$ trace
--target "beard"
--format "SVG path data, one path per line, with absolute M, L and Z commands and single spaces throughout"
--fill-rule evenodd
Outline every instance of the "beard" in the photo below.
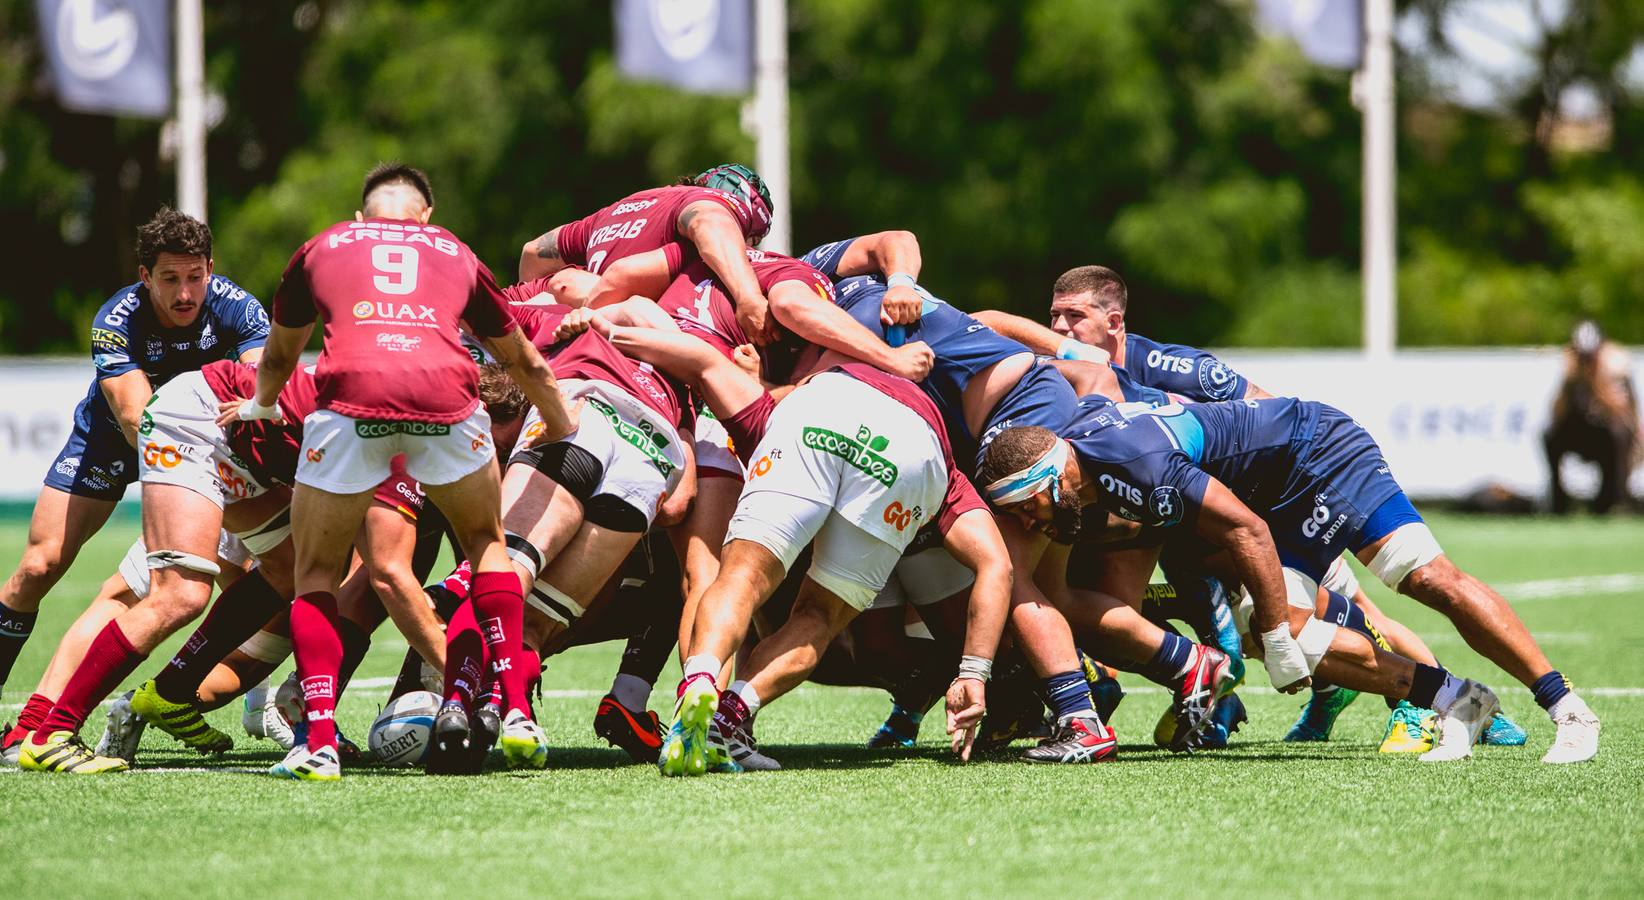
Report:
M 1082 526 L 1082 503 L 1075 492 L 1062 491 L 1053 503 L 1053 516 L 1051 521 L 1045 528 L 1046 534 L 1059 543 L 1072 543 L 1076 538 Z

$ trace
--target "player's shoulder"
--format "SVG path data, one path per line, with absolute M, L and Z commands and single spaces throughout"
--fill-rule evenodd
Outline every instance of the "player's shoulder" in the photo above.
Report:
M 129 325 L 134 315 L 140 312 L 145 306 L 145 293 L 141 280 L 118 290 L 101 304 L 96 315 L 95 327 L 123 329 Z
M 236 306 L 248 303 L 257 304 L 257 299 L 252 293 L 241 287 L 227 277 L 214 273 L 209 280 L 209 295 L 208 302 L 219 305 Z

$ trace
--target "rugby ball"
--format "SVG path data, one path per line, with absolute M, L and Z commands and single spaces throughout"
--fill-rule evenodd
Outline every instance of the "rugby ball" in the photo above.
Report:
M 431 733 L 434 719 L 440 707 L 440 698 L 430 691 L 413 691 L 395 698 L 386 706 L 370 729 L 368 743 L 370 754 L 381 764 L 393 767 L 413 766 L 421 762 L 431 742 Z

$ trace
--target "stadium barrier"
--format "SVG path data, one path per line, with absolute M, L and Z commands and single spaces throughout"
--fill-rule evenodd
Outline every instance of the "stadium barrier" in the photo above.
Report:
M 1540 443 L 1562 368 L 1557 348 L 1475 350 L 1416 350 L 1399 353 L 1392 364 L 1372 363 L 1355 351 L 1226 351 L 1222 357 L 1237 370 L 1274 394 L 1292 393 L 1331 403 L 1347 411 L 1378 438 L 1398 480 L 1417 498 L 1459 499 L 1492 482 L 1535 499 L 1546 494 L 1546 469 Z M 6 453 L 0 471 L 0 502 L 33 501 L 43 476 L 68 435 L 73 408 L 84 395 L 92 371 L 88 359 L 31 357 L 0 359 L 0 447 Z M 1596 485 L 1596 468 L 1572 462 L 1565 464 L 1571 490 L 1584 494 Z M 1634 493 L 1644 493 L 1643 467 L 1632 478 Z M 1644 371 L 1644 351 L 1633 350 L 1634 372 Z

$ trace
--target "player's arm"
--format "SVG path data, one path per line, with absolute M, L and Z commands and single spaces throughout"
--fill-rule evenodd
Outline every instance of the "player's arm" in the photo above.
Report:
M 881 319 L 886 324 L 911 324 L 920 318 L 922 300 L 915 288 L 922 266 L 922 254 L 916 236 L 910 231 L 892 230 L 855 238 L 839 257 L 833 268 L 834 279 L 877 273 L 886 277 L 887 289 L 881 304 Z
M 561 440 L 576 430 L 575 420 L 565 405 L 551 369 L 538 351 L 525 337 L 517 326 L 498 336 L 484 339 L 485 346 L 497 360 L 505 366 L 513 379 L 537 409 L 545 427 L 534 443 L 541 444 Z
M 934 354 L 924 342 L 910 342 L 894 349 L 854 319 L 843 309 L 819 296 L 804 282 L 789 279 L 773 286 L 770 297 L 771 311 L 776 321 L 803 339 L 828 350 L 833 350 L 914 382 L 924 380 L 934 362 Z
M 1210 478 L 1205 489 L 1196 524 L 1198 535 L 1227 550 L 1241 582 L 1250 593 L 1255 603 L 1250 622 L 1250 632 L 1259 638 L 1264 651 L 1264 661 L 1276 687 L 1285 692 L 1292 692 L 1311 684 L 1305 660 L 1292 634 L 1292 609 L 1287 600 L 1287 590 L 1276 547 L 1266 523 L 1217 480 Z M 1298 617 L 1304 620 L 1311 612 L 1297 608 Z
M 676 226 L 679 234 L 694 245 L 699 255 L 723 284 L 736 308 L 738 322 L 751 340 L 762 346 L 775 339 L 775 328 L 768 320 L 768 303 L 759 286 L 757 277 L 746 254 L 746 241 L 742 228 L 732 213 L 716 202 L 702 200 L 688 204 L 680 213 Z
M 671 527 L 684 520 L 689 508 L 697 493 L 697 477 L 694 453 L 694 436 L 690 429 L 682 428 L 678 432 L 681 442 L 680 447 L 685 459 L 680 481 L 673 492 L 667 495 L 660 504 L 654 522 L 655 527 L 664 528 Z
M 757 400 L 764 390 L 759 381 L 701 339 L 677 330 L 626 327 L 612 324 L 597 316 L 591 322 L 592 326 L 609 340 L 614 348 L 626 356 L 650 364 L 664 373 L 699 390 L 708 406 L 720 420 L 728 419 Z
M 147 374 L 140 369 L 133 369 L 121 374 L 99 380 L 99 386 L 127 442 L 136 448 L 138 440 L 138 429 L 143 411 L 154 393 Z
M 1058 359 L 1050 361 L 1074 389 L 1077 396 L 1082 397 L 1099 394 L 1117 403 L 1125 401 L 1118 379 L 1110 365 L 1093 363 L 1080 360 L 1067 360 Z
M 518 266 L 518 281 L 525 282 L 549 275 L 568 265 L 559 246 L 559 236 L 564 225 L 550 230 L 523 245 Z
M 597 310 L 596 315 L 616 325 L 672 331 L 680 330 L 677 322 L 653 301 L 642 296 L 634 296 L 617 304 L 603 307 Z
M 587 306 L 599 308 L 637 296 L 654 300 L 661 298 L 677 273 L 679 254 L 676 244 L 663 248 L 622 258 L 606 267 L 586 298 Z
M 304 325 L 294 327 L 275 323 L 272 327 L 267 343 L 263 347 L 257 371 L 257 386 L 252 402 L 252 413 L 271 409 L 275 410 L 273 418 L 278 418 L 277 397 L 300 362 L 300 356 L 312 333 L 315 324 L 311 321 Z M 266 418 L 270 416 L 241 414 L 241 418 Z
M 1020 342 L 1036 352 L 1065 359 L 1072 359 L 1104 364 L 1111 362 L 1111 356 L 1101 349 L 1058 334 L 1047 326 L 1026 318 L 995 310 L 982 310 L 972 313 L 973 317 L 999 334 Z
M 1008 551 L 992 515 L 984 509 L 972 509 L 960 515 L 944 534 L 944 545 L 956 560 L 977 574 L 970 597 L 963 654 L 990 660 L 994 658 L 1003 630 L 1009 607 L 1013 572 Z

